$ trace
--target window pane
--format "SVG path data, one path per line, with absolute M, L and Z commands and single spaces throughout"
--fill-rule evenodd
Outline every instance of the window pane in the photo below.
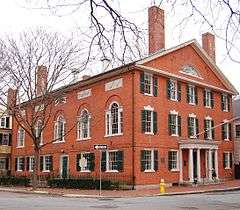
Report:
M 152 94 L 152 75 L 146 74 L 144 76 L 144 92 L 148 94 Z
M 117 104 L 115 102 L 111 107 L 111 112 L 112 128 L 112 134 L 116 134 L 120 132 L 118 132 L 119 130 L 118 125 L 119 115 L 118 117 L 119 108 Z
M 170 99 L 175 100 L 177 99 L 177 90 L 176 86 L 177 86 L 176 82 L 172 81 L 170 81 Z
M 109 170 L 118 170 L 117 157 L 117 152 L 109 152 L 108 162 L 109 166 Z
M 145 170 L 152 170 L 152 156 L 151 158 L 152 154 L 152 151 L 150 150 L 145 150 L 144 155 L 145 166 Z

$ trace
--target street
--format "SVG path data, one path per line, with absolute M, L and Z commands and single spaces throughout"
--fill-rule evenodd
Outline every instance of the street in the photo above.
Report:
M 189 210 L 235 210 L 240 210 L 240 191 L 231 191 L 233 192 L 212 193 L 204 194 L 182 195 L 174 196 L 152 197 L 126 198 L 104 198 L 100 199 L 94 198 L 75 198 L 57 197 L 42 195 L 24 194 L 18 193 L 0 192 L 0 209 L 3 210 L 55 210 L 74 210 L 85 209 L 83 210 L 109 209 L 146 210 Z

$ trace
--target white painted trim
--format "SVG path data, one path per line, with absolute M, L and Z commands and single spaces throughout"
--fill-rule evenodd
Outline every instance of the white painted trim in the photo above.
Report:
M 196 118 L 196 114 L 192 113 L 188 115 L 190 116 L 188 117 Z
M 204 118 L 206 119 L 204 120 L 212 120 L 212 117 L 208 116 Z
M 152 107 L 149 105 L 145 106 L 144 105 L 144 110 L 153 111 L 154 111 L 154 107 Z
M 175 110 L 170 110 L 170 114 L 177 115 L 178 115 L 178 112 Z

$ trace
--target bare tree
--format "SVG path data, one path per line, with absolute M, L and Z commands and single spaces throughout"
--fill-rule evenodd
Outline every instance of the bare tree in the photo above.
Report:
M 146 49 L 145 44 L 145 35 L 143 30 L 133 22 L 126 18 L 117 10 L 116 1 L 100 0 L 46 0 L 42 1 L 36 0 L 25 1 L 23 5 L 33 9 L 45 10 L 49 12 L 53 15 L 61 16 L 70 15 L 76 12 L 79 14 L 79 22 L 77 26 L 82 40 L 85 40 L 84 47 L 85 45 L 85 68 L 92 59 L 95 61 L 107 59 L 111 61 L 112 66 L 121 65 L 140 58 L 147 53 L 142 49 Z
M 75 127 L 76 123 L 57 138 L 56 136 L 52 139 L 44 139 L 44 143 L 41 142 L 41 135 L 50 122 L 53 116 L 53 110 L 56 103 L 61 102 L 64 92 L 64 88 L 59 88 L 62 84 L 70 82 L 69 77 L 72 71 L 78 68 L 81 51 L 72 38 L 65 38 L 60 34 L 47 32 L 42 29 L 35 30 L 22 33 L 17 38 L 9 37 L 1 41 L 1 51 L 0 70 L 1 70 L 0 77 L 1 81 L 0 86 L 0 105 L 8 110 L 13 117 L 17 124 L 23 128 L 31 140 L 34 146 L 34 159 L 33 182 L 33 189 L 37 187 L 39 171 L 40 149 L 66 135 Z M 11 101 L 6 102 L 7 94 L 10 94 Z

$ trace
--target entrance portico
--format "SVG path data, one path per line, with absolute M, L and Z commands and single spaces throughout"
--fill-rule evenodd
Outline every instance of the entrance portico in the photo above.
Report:
M 179 177 L 179 182 L 181 183 L 186 182 L 193 183 L 196 179 L 198 183 L 207 182 L 213 182 L 213 171 L 215 171 L 216 179 L 218 179 L 218 142 L 214 141 L 198 140 L 180 140 L 179 143 L 179 168 L 180 172 Z

